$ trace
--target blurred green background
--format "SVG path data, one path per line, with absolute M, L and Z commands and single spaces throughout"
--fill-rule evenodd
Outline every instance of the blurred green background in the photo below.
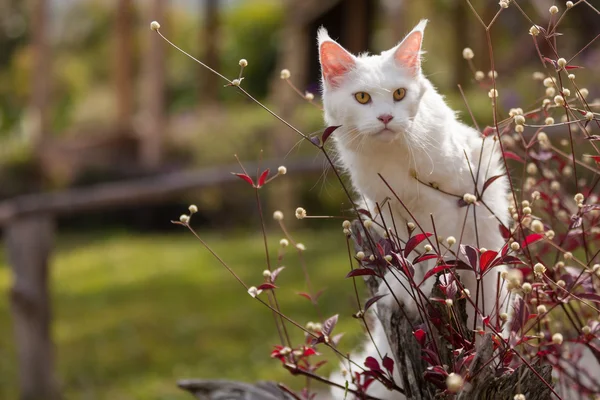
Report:
M 361 326 L 350 315 L 356 311 L 351 282 L 343 279 L 349 267 L 339 220 L 292 221 L 295 207 L 304 206 L 311 214 L 340 215 L 348 207 L 342 189 L 315 151 L 290 130 L 176 50 L 166 46 L 148 26 L 157 19 L 168 39 L 232 79 L 239 74 L 238 59 L 248 59 L 242 86 L 305 133 L 317 133 L 322 127 L 319 93 L 315 31 L 322 24 L 350 50 L 379 52 L 392 46 L 422 18 L 430 19 L 425 38 L 425 72 L 467 123 L 472 123 L 457 86 L 461 84 L 479 126 L 492 123 L 488 79 L 477 83 L 461 52 L 467 46 L 475 50 L 474 67 L 487 75 L 490 67 L 484 30 L 464 0 L 286 0 L 3 0 L 0 4 L 0 199 L 6 201 L 27 193 L 57 192 L 101 183 L 130 180 L 172 172 L 235 163 L 234 153 L 245 163 L 264 158 L 282 165 L 297 159 L 312 167 L 311 173 L 279 178 L 261 191 L 273 258 L 283 233 L 270 221 L 273 210 L 282 209 L 296 239 L 308 247 L 304 257 L 315 289 L 326 288 L 318 312 L 296 292 L 307 290 L 298 258 L 288 250 L 279 284 L 280 304 L 285 313 L 302 324 L 340 313 L 338 332 L 347 331 L 340 348 L 347 352 L 362 340 Z M 202 236 L 248 284 L 260 284 L 266 263 L 253 192 L 242 181 L 234 185 L 215 185 L 160 201 L 63 215 L 55 218 L 57 234 L 50 264 L 52 336 L 55 346 L 55 377 L 65 399 L 180 399 L 191 398 L 176 387 L 177 379 L 191 377 L 282 381 L 298 389 L 304 383 L 288 375 L 268 354 L 278 340 L 271 313 L 253 300 L 189 233 L 171 223 L 193 202 L 201 209 L 192 222 Z M 501 111 L 539 103 L 544 89 L 531 75 L 543 69 L 528 32 L 530 24 L 513 5 L 502 13 L 492 30 Z M 13 277 L 7 261 L 0 261 L 0 352 L 0 399 L 19 398 L 18 362 L 9 301 Z M 562 24 L 560 50 L 571 57 L 600 32 L 598 16 L 583 7 L 575 7 Z M 594 43 L 573 62 L 586 68 L 576 71 L 579 87 L 587 87 L 591 98 L 598 97 L 599 47 Z M 521 1 L 523 9 L 544 27 L 549 21 L 548 8 L 559 1 Z M 472 4 L 485 21 L 491 21 L 499 8 L 496 0 L 472 0 Z M 315 94 L 314 105 L 299 97 L 279 76 L 281 68 L 289 69 L 297 89 Z M 0 254 L 6 260 L 6 248 Z

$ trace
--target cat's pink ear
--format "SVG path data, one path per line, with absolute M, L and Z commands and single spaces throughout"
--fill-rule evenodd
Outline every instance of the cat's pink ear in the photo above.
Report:
M 319 52 L 321 66 L 324 82 L 333 87 L 338 86 L 346 73 L 352 69 L 355 65 L 355 58 L 341 46 L 330 38 L 325 28 L 321 27 L 318 32 Z
M 409 69 L 415 77 L 421 70 L 421 49 L 424 30 L 428 20 L 422 20 L 406 37 L 396 48 L 392 54 L 397 65 Z

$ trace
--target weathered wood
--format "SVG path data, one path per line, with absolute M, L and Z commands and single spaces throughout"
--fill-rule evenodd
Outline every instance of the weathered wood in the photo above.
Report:
M 19 383 L 21 400 L 53 400 L 59 398 L 58 386 L 54 373 L 54 351 L 51 336 L 51 310 L 48 281 L 49 275 L 48 259 L 52 248 L 54 228 L 52 218 L 41 215 L 36 217 L 24 218 L 12 222 L 5 228 L 5 235 L 8 261 L 14 277 L 14 282 L 10 292 L 10 299 L 18 358 Z
M 30 2 L 32 8 L 31 13 L 32 17 L 31 26 L 33 57 L 32 83 L 30 103 L 30 112 L 34 122 L 31 136 L 36 152 L 40 152 L 49 133 L 50 121 L 49 109 L 50 93 L 51 55 L 51 48 L 49 44 L 48 22 L 49 10 L 49 5 L 47 0 L 35 0 Z
M 166 86 L 166 44 L 159 35 L 148 35 L 148 43 L 144 53 L 142 93 L 141 102 L 142 114 L 140 120 L 140 141 L 139 158 L 142 165 L 151 170 L 159 166 L 163 158 L 165 138 L 167 134 L 166 99 L 165 100 Z M 162 0 L 151 0 L 149 20 L 160 21 L 164 29 L 166 10 L 169 2 Z
M 0 202 L 0 227 L 17 218 L 44 213 L 56 215 L 62 215 L 126 205 L 133 204 L 160 202 L 191 190 L 210 186 L 235 182 L 241 182 L 239 178 L 231 174 L 232 171 L 241 172 L 238 164 L 191 171 L 182 171 L 128 181 L 95 185 L 82 188 L 77 188 L 54 193 L 46 193 L 20 196 Z M 285 162 L 290 175 L 298 175 L 309 173 L 321 172 L 323 167 L 320 160 L 310 159 Z M 261 169 L 269 168 L 273 171 L 277 171 L 280 161 L 270 161 L 260 163 Z M 248 163 L 244 165 L 248 171 L 256 171 L 260 165 L 256 163 Z
M 204 54 L 202 58 L 203 62 L 215 70 L 220 70 L 219 46 L 221 42 L 219 39 L 219 30 L 221 23 L 219 8 L 220 0 L 205 0 L 203 5 L 203 26 L 198 39 L 204 46 Z M 216 80 L 214 74 L 199 64 L 198 69 L 201 82 L 199 96 L 198 95 L 199 103 L 205 106 L 209 103 L 217 101 L 219 91 L 222 87 L 221 81 Z
M 292 80 L 303 93 L 307 82 L 307 72 L 309 49 L 308 43 L 304 39 L 307 33 L 306 24 L 300 22 L 295 16 L 298 5 L 298 1 L 291 1 L 285 3 L 284 22 L 278 48 L 278 64 L 276 70 L 271 79 L 269 97 L 269 102 L 275 105 L 275 111 L 283 119 L 296 125 L 298 118 L 294 116 L 298 103 L 303 101 L 294 91 L 289 89 L 280 77 L 280 71 L 287 68 L 292 68 Z M 295 186 L 292 181 L 287 180 L 276 186 L 270 193 L 269 201 L 285 214 L 292 212 L 297 208 Z M 270 157 L 285 157 L 298 141 L 298 137 L 294 135 L 285 135 L 279 134 L 280 127 L 274 125 L 272 134 L 265 138 L 264 148 L 268 148 Z M 293 220 L 289 220 L 289 227 L 293 228 L 297 222 Z
M 223 380 L 205 380 L 191 379 L 189 380 L 182 380 L 177 383 L 179 387 L 193 394 L 197 399 L 206 400 L 290 400 L 294 398 L 278 387 L 278 385 L 272 382 L 259 382 L 255 384 Z
M 421 356 L 421 350 L 419 345 L 414 336 L 411 322 L 405 318 L 404 314 L 399 307 L 386 307 L 382 301 L 378 306 L 377 313 L 378 319 L 382 324 L 386 333 L 397 365 L 401 370 L 402 385 L 407 399 L 420 400 L 425 400 L 433 398 L 434 389 L 428 382 L 424 381 L 422 373 L 425 369 L 425 364 Z M 357 360 L 359 363 L 363 360 Z
M 135 81 L 133 77 L 133 62 L 134 54 L 132 28 L 134 24 L 134 10 L 132 0 L 118 0 L 117 3 L 115 19 L 114 46 L 115 56 L 113 61 L 114 65 L 114 79 L 115 97 L 117 110 L 117 119 L 119 127 L 127 127 L 131 122 L 134 107 L 133 94 L 133 86 Z
M 342 37 L 343 42 L 347 50 L 353 54 L 357 54 L 367 50 L 369 46 L 368 40 L 369 36 L 369 22 L 368 18 L 370 5 L 368 0 L 346 0 L 343 10 Z
M 458 400 L 485 400 L 508 399 L 513 399 L 516 394 L 524 394 L 527 400 L 545 400 L 553 398 L 550 389 L 545 385 L 541 381 L 526 365 L 521 365 L 517 370 L 510 374 L 499 377 L 490 377 L 489 379 L 479 380 L 477 385 L 473 387 L 470 393 L 461 393 Z M 546 382 L 552 382 L 551 375 L 553 368 L 549 365 L 540 366 L 536 365 L 534 368 Z

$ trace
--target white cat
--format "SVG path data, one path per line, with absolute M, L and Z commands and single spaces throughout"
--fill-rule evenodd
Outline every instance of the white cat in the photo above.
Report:
M 453 236 L 458 240 L 462 235 L 462 243 L 498 251 L 505 243 L 498 228 L 500 220 L 508 227 L 507 179 L 503 177 L 494 181 L 484 192 L 483 201 L 487 206 L 460 207 L 457 197 L 443 193 L 423 183 L 430 184 L 448 193 L 460 196 L 476 193 L 472 172 L 477 178 L 477 187 L 480 194 L 486 179 L 504 174 L 499 146 L 491 136 L 484 140 L 478 131 L 460 122 L 421 70 L 421 47 L 426 20 L 422 20 L 399 45 L 378 55 L 352 55 L 330 38 L 323 27 L 318 34 L 325 119 L 327 126 L 342 125 L 332 135 L 341 166 L 350 176 L 355 190 L 374 216 L 377 210 L 376 203 L 382 204 L 386 198 L 391 199 L 392 216 L 384 206 L 381 217 L 389 227 L 394 219 L 402 240 L 407 240 L 406 223 L 414 221 L 378 175 L 384 177 L 426 233 L 433 231 L 430 213 L 434 218 L 437 234 L 445 238 Z M 505 299 L 506 293 L 497 293 L 497 273 L 486 274 L 480 287 L 479 308 L 485 316 L 495 313 L 496 298 Z M 401 299 L 406 310 L 414 315 L 417 310 L 415 302 L 399 282 L 388 273 L 386 279 L 391 286 L 396 298 Z M 403 399 L 399 392 L 392 393 L 378 383 L 372 385 L 368 393 L 380 399 Z M 375 341 L 381 353 L 391 355 L 385 334 L 378 325 L 375 329 Z M 474 300 L 477 288 L 473 273 L 462 272 L 461 279 Z M 422 263 L 415 267 L 415 281 L 419 283 L 432 264 Z M 363 354 L 353 359 L 361 364 L 367 355 L 377 356 L 371 342 Z M 427 297 L 433 283 L 431 279 L 422 288 Z M 470 325 L 475 315 L 473 307 L 469 307 Z M 383 283 L 378 291 L 385 293 L 389 290 Z M 395 302 L 391 295 L 380 301 Z M 341 391 L 334 396 L 342 397 Z

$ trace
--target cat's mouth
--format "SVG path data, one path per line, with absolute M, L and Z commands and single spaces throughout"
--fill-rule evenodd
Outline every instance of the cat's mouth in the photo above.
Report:
M 379 131 L 374 134 L 373 136 L 380 140 L 387 141 L 391 141 L 396 138 L 396 132 L 386 127 Z

